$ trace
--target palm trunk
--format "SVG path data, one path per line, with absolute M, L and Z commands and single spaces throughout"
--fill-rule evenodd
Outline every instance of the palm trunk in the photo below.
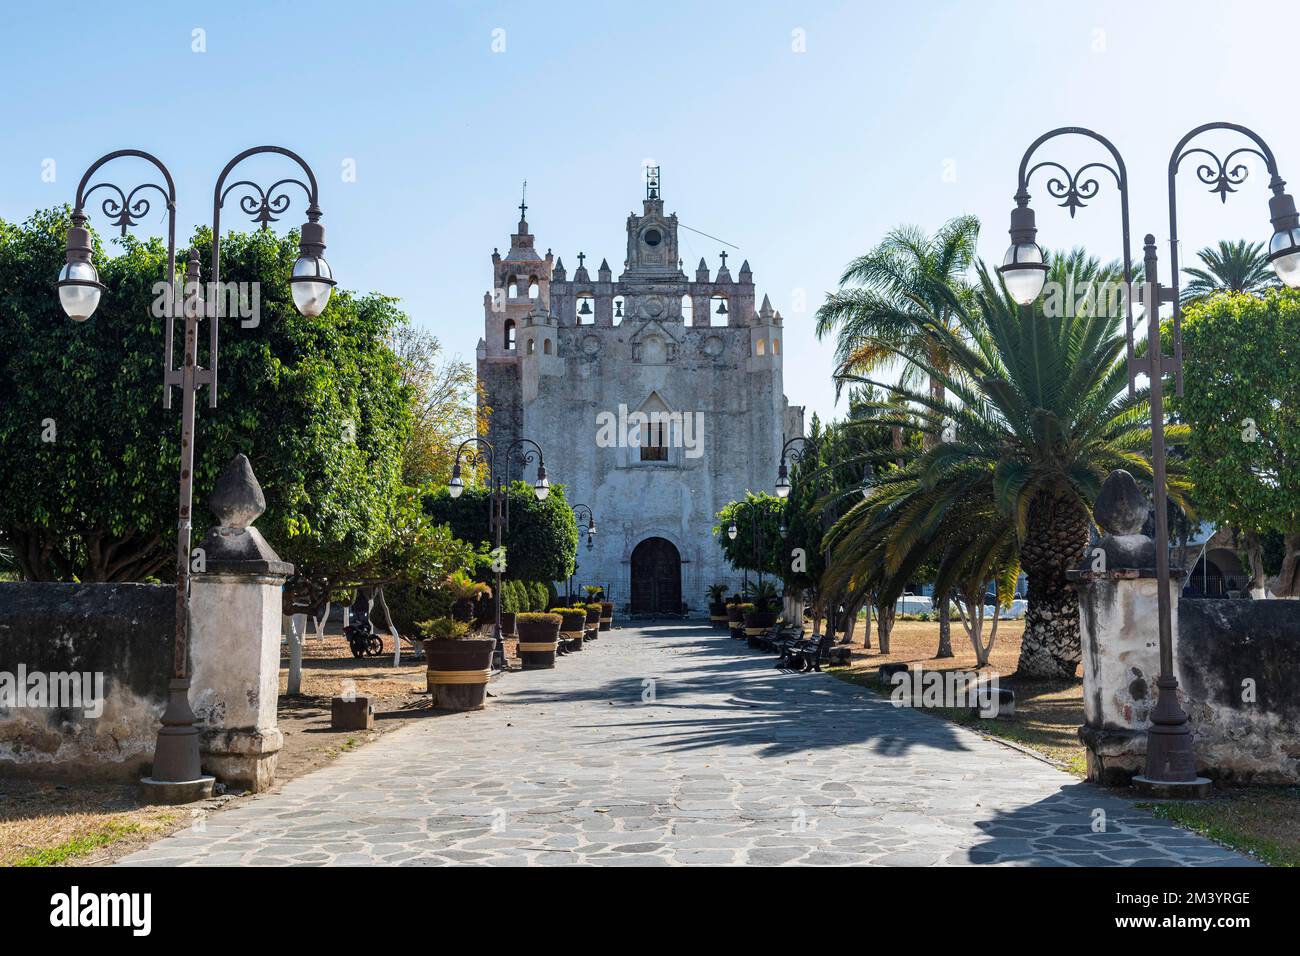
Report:
M 939 632 L 939 643 L 935 656 L 936 660 L 955 657 L 952 647 L 951 636 L 951 611 L 949 601 L 945 596 L 935 598 L 941 602 L 938 610 Z
M 890 652 L 890 637 L 894 620 L 896 607 L 894 602 L 889 602 L 887 606 L 876 605 L 877 635 L 880 653 L 887 656 Z
M 1021 551 L 1021 562 L 1029 580 L 1028 606 L 1017 672 L 1018 676 L 1039 679 L 1074 679 L 1081 656 L 1078 597 L 1065 578 L 1066 571 L 1081 560 L 1088 542 L 1089 518 L 1078 503 L 1041 494 L 1030 505 L 1027 537 Z

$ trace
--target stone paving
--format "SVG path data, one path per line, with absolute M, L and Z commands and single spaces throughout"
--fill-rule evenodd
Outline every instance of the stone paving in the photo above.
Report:
M 560 659 L 556 670 L 511 673 L 490 685 L 495 697 L 483 713 L 431 716 L 262 796 L 208 817 L 204 831 L 184 830 L 122 860 L 124 865 L 573 864 L 628 865 L 734 864 L 1025 865 L 1249 865 L 1251 861 L 1134 808 L 1131 802 L 1079 781 L 1043 762 L 930 716 L 891 706 L 887 700 L 824 674 L 781 674 L 771 658 L 699 626 L 677 624 L 607 632 L 581 653 Z

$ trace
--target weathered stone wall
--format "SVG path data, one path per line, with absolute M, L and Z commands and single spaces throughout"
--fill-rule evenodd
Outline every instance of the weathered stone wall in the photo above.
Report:
M 1198 770 L 1204 775 L 1225 782 L 1300 783 L 1300 602 L 1277 600 L 1221 600 L 1179 599 L 1177 582 L 1171 585 L 1174 660 L 1181 701 L 1193 733 Z M 1109 784 L 1122 783 L 1145 768 L 1146 730 L 1155 705 L 1159 658 L 1156 580 L 1150 571 L 1078 574 L 1083 652 L 1085 723 L 1079 733 L 1088 749 L 1089 778 Z
M 33 772 L 79 779 L 135 779 L 152 757 L 172 666 L 175 631 L 175 589 L 171 586 L 124 584 L 0 583 L 0 683 L 15 680 L 21 669 L 28 675 L 77 674 L 102 675 L 103 711 L 97 716 L 87 714 L 87 707 L 0 707 L 0 772 Z

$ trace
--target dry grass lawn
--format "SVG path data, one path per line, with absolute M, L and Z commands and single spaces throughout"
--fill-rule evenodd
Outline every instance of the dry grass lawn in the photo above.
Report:
M 966 710 L 932 709 L 939 716 L 967 725 L 982 733 L 1027 747 L 1079 778 L 1087 774 L 1083 748 L 1076 731 L 1083 722 L 1082 683 L 1029 681 L 1008 676 L 1016 670 L 1024 621 L 1001 620 L 989 664 L 980 673 L 997 675 L 1000 687 L 1011 689 L 1016 695 L 1016 717 L 1010 720 L 971 717 Z M 954 620 L 952 628 L 953 658 L 935 658 L 938 647 L 938 623 L 930 621 L 897 621 L 892 631 L 890 654 L 879 653 L 873 628 L 871 649 L 862 647 L 861 620 L 855 639 L 852 666 L 833 671 L 843 679 L 876 688 L 881 664 L 901 662 L 927 670 L 975 670 L 976 656 L 960 623 Z

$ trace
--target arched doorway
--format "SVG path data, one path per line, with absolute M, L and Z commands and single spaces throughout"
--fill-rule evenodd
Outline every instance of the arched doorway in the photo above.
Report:
M 631 553 L 631 613 L 652 614 L 681 614 L 681 557 L 676 547 L 668 540 L 658 537 L 643 539 Z

